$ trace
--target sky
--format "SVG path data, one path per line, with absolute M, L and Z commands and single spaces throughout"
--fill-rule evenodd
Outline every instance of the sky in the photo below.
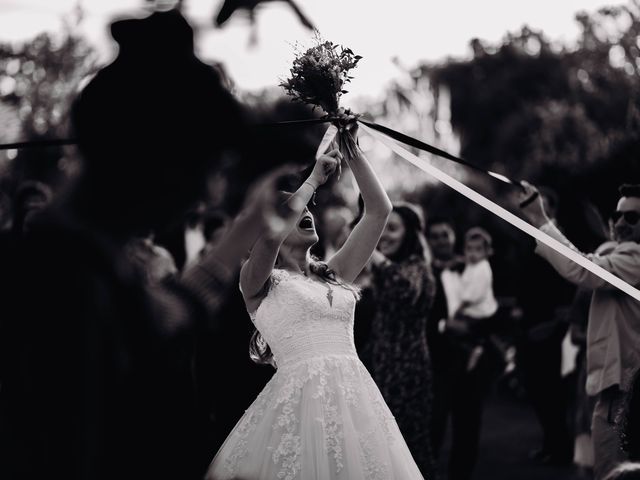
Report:
M 625 3 L 617 0 L 438 0 L 296 0 L 301 9 L 319 30 L 323 38 L 350 48 L 362 57 L 349 90 L 353 96 L 378 97 L 392 80 L 406 78 L 406 71 L 422 62 L 439 62 L 448 57 L 463 58 L 469 55 L 469 41 L 474 37 L 493 43 L 497 42 L 509 31 L 516 31 L 525 24 L 534 29 L 543 31 L 550 39 L 571 44 L 580 32 L 574 18 L 577 11 L 594 11 L 603 6 Z M 251 26 L 244 15 L 233 16 L 222 29 L 214 28 L 212 20 L 223 0 L 184 0 L 185 14 L 196 29 L 196 48 L 201 59 L 222 61 L 238 88 L 244 90 L 254 90 L 277 85 L 287 74 L 294 57 L 294 43 L 305 47 L 312 46 L 312 34 L 300 24 L 288 5 L 283 2 L 269 2 L 258 12 L 254 33 L 257 37 L 257 45 L 250 46 Z M 108 23 L 116 16 L 145 16 L 145 0 L 0 0 L 0 41 L 24 41 L 43 31 L 60 32 L 64 17 L 71 18 L 75 7 L 80 3 L 85 13 L 80 29 L 100 53 L 102 60 L 106 62 L 115 55 L 116 50 L 108 34 Z

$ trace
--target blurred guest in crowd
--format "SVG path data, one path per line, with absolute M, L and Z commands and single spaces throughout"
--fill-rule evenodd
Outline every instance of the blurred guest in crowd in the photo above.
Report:
M 529 454 L 531 459 L 544 464 L 564 465 L 571 464 L 573 457 L 573 440 L 567 420 L 568 398 L 568 388 L 561 375 L 562 343 L 568 328 L 568 324 L 562 313 L 572 302 L 576 289 L 559 274 L 543 259 L 533 253 L 534 241 L 526 237 L 525 248 L 521 249 L 519 260 L 522 272 L 517 279 L 517 297 L 519 305 L 523 312 L 517 342 L 517 362 L 528 399 L 532 406 L 542 430 L 542 446 Z M 551 222 L 555 224 L 555 217 L 558 206 L 558 198 L 554 191 L 548 188 L 541 188 L 540 194 Z
M 491 236 L 483 228 L 475 227 L 465 233 L 464 253 L 465 263 L 464 269 L 460 272 L 448 269 L 442 272 L 441 278 L 448 301 L 449 310 L 446 328 L 450 330 L 457 331 L 464 335 L 470 332 L 495 315 L 498 309 L 498 304 L 493 293 L 493 274 L 488 259 L 493 254 Z M 469 346 L 469 357 L 466 370 L 473 370 L 484 352 L 481 338 L 476 338 Z
M 434 451 L 437 457 L 443 442 L 448 418 L 448 413 L 451 407 L 452 365 L 450 359 L 451 351 L 449 338 L 444 333 L 444 326 L 448 317 L 448 304 L 441 278 L 442 272 L 446 269 L 458 270 L 464 267 L 464 259 L 455 253 L 456 236 L 453 221 L 449 218 L 432 216 L 429 220 L 426 231 L 428 244 L 432 254 L 432 268 L 435 279 L 436 290 L 432 307 L 427 320 L 427 339 L 433 372 L 433 410 L 431 431 Z
M 630 390 L 633 376 L 640 366 L 640 328 L 637 321 L 640 315 L 640 302 L 610 284 L 544 244 L 539 243 L 535 251 L 549 262 L 563 277 L 580 286 L 594 290 L 589 313 L 587 340 L 587 374 L 586 389 L 588 394 L 596 398 L 591 430 L 594 446 L 594 473 L 596 480 L 602 479 L 624 459 L 614 421 L 615 413 L 623 401 L 626 392 Z M 590 260 L 629 284 L 637 287 L 640 283 L 640 191 L 640 185 L 622 185 L 619 190 L 620 198 L 613 216 L 615 232 L 618 243 L 609 254 L 602 255 L 588 255 Z M 528 221 L 544 232 L 571 248 L 576 249 L 550 220 L 536 188 L 523 181 L 523 191 L 521 195 L 521 209 Z
M 438 393 L 443 396 L 440 424 L 438 434 L 443 436 L 445 423 L 450 411 L 452 419 L 452 445 L 448 468 L 450 479 L 470 479 L 476 463 L 480 436 L 483 404 L 490 387 L 497 353 L 502 359 L 504 343 L 494 334 L 498 309 L 498 304 L 493 294 L 493 274 L 488 259 L 492 253 L 492 239 L 484 229 L 476 227 L 466 231 L 464 248 L 464 263 L 452 263 L 441 271 L 440 278 L 447 305 L 444 321 L 440 323 L 440 329 L 448 338 L 447 358 L 449 362 L 446 372 L 449 378 L 443 378 Z
M 424 234 L 423 216 L 420 207 L 407 203 L 397 203 L 394 207 L 371 261 L 373 297 L 375 303 L 368 346 L 371 373 L 396 420 L 411 452 L 425 478 L 434 478 L 435 467 L 430 435 L 431 425 L 432 395 L 431 366 L 426 339 L 426 324 L 435 291 L 435 285 L 430 266 L 430 257 Z
M 71 479 L 201 479 L 210 454 L 201 443 L 201 430 L 191 374 L 193 331 L 213 323 L 227 286 L 235 279 L 236 266 L 275 212 L 277 171 L 269 176 L 248 194 L 244 208 L 224 238 L 200 263 L 160 288 L 149 288 L 149 283 L 125 254 L 125 246 L 143 231 L 158 231 L 181 215 L 198 198 L 209 163 L 218 161 L 224 149 L 235 149 L 234 139 L 247 136 L 244 111 L 220 82 L 216 72 L 198 60 L 193 53 L 193 30 L 179 13 L 173 11 L 112 23 L 111 31 L 120 48 L 116 60 L 96 74 L 78 96 L 72 110 L 72 122 L 83 159 L 82 176 L 30 227 L 30 235 L 19 241 L 12 236 L 0 237 L 3 270 L 0 279 L 3 313 L 0 323 L 0 477 L 10 479 L 62 478 Z

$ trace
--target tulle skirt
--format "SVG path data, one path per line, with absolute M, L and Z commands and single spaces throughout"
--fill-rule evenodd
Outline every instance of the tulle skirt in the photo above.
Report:
M 212 462 L 206 475 L 207 480 L 295 480 L 356 480 L 360 479 L 401 480 L 423 479 L 411 455 L 394 419 L 367 370 L 355 355 L 330 355 L 299 361 L 294 364 L 281 366 L 229 435 Z

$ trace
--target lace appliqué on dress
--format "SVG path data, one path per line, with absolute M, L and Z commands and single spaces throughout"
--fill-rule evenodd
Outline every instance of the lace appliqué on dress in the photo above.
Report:
M 375 450 L 373 446 L 372 438 L 375 438 L 375 428 L 366 434 L 359 437 L 362 457 L 361 460 L 364 467 L 364 472 L 366 480 L 385 480 L 389 478 L 389 466 L 379 460 L 375 454 Z
M 313 398 L 320 401 L 323 407 L 323 415 L 316 420 L 321 422 L 325 438 L 325 448 L 335 462 L 336 473 L 343 468 L 343 456 L 344 426 L 342 422 L 338 402 L 339 396 L 344 396 L 348 405 L 356 408 L 362 402 L 373 404 L 377 422 L 381 422 L 387 443 L 391 444 L 394 440 L 390 427 L 394 420 L 375 394 L 373 382 L 368 390 L 364 390 L 374 398 L 362 399 L 363 391 L 356 386 L 369 376 L 362 366 L 350 362 L 349 368 L 345 368 L 345 358 L 340 356 L 316 358 L 290 366 L 277 372 L 267 387 L 257 399 L 250 409 L 253 413 L 241 421 L 236 430 L 239 437 L 231 455 L 225 460 L 225 466 L 231 478 L 236 474 L 238 462 L 247 454 L 247 439 L 255 429 L 266 411 L 278 411 L 273 429 L 281 432 L 277 445 L 268 446 L 273 462 L 280 467 L 278 479 L 291 480 L 298 478 L 301 466 L 300 461 L 302 447 L 298 414 L 303 390 L 309 382 L 314 382 L 312 393 Z M 385 467 L 370 458 L 366 461 L 371 472 L 371 479 L 384 478 Z M 339 367 L 343 375 L 338 386 L 330 381 Z M 367 439 L 365 435 L 361 440 L 364 454 L 372 448 L 367 446 Z M 270 394 L 277 392 L 277 396 Z

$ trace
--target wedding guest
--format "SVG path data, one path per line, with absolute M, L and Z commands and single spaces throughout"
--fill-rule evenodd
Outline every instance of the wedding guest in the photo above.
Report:
M 465 266 L 461 273 L 447 269 L 442 272 L 442 280 L 448 300 L 449 310 L 446 328 L 457 331 L 464 335 L 478 329 L 482 323 L 486 324 L 496 313 L 498 309 L 498 304 L 493 293 L 493 274 L 488 259 L 493 253 L 491 236 L 483 228 L 475 227 L 468 230 L 465 234 L 464 252 L 465 258 Z M 472 342 L 469 346 L 469 357 L 466 370 L 473 370 L 484 353 L 483 338 L 476 338 L 480 341 Z M 496 339 L 488 338 L 494 343 L 498 343 Z
M 83 162 L 82 173 L 66 194 L 46 210 L 25 239 L 0 237 L 0 293 L 4 311 L 0 323 L 0 477 L 10 479 L 200 479 L 206 467 L 199 414 L 195 406 L 191 373 L 193 332 L 201 325 L 215 323 L 215 315 L 241 258 L 274 215 L 279 171 L 269 175 L 248 194 L 244 208 L 217 249 L 176 280 L 151 287 L 124 252 L 125 245 L 144 231 L 157 231 L 181 215 L 200 193 L 208 162 L 218 161 L 223 150 L 237 148 L 233 139 L 247 135 L 244 110 L 221 85 L 217 73 L 193 55 L 193 31 L 178 11 L 151 14 L 148 18 L 116 21 L 110 29 L 119 46 L 119 56 L 90 80 L 73 104 L 72 122 Z
M 435 282 L 431 272 L 429 251 L 424 235 L 424 221 L 420 207 L 409 203 L 396 203 L 377 247 L 372 256 L 372 286 L 374 305 L 368 349 L 371 373 L 395 417 L 412 454 L 425 478 L 432 478 L 436 475 L 433 451 L 431 446 L 432 374 L 426 335 L 426 324 L 435 291 Z
M 568 400 L 567 387 L 561 374 L 562 342 L 569 327 L 561 312 L 571 304 L 575 294 L 575 287 L 558 273 L 545 259 L 534 253 L 534 240 L 526 238 L 523 245 L 519 247 L 519 264 L 523 273 L 515 279 L 518 303 L 522 311 L 522 316 L 516 345 L 517 349 L 516 358 L 527 398 L 533 409 L 542 432 L 542 441 L 540 446 L 528 453 L 531 459 L 542 464 L 567 465 L 573 461 L 573 441 L 567 421 Z M 553 190 L 541 187 L 540 194 L 550 221 L 556 224 L 555 216 L 559 205 L 558 196 Z M 540 294 L 541 286 L 545 286 L 544 295 Z
M 429 352 L 432 361 L 433 381 L 433 410 L 431 431 L 433 447 L 436 457 L 438 456 L 444 439 L 452 401 L 453 374 L 451 357 L 452 353 L 451 340 L 444 332 L 449 309 L 445 292 L 442 283 L 441 274 L 445 269 L 460 270 L 464 265 L 464 259 L 455 252 L 456 235 L 453 221 L 447 217 L 430 216 L 426 231 L 426 236 L 432 255 L 432 268 L 436 286 L 433 304 L 428 316 L 426 329 Z M 459 423 L 453 423 L 454 428 Z
M 589 313 L 587 341 L 587 394 L 597 397 L 591 427 L 595 457 L 594 473 L 596 480 L 602 479 L 624 459 L 620 446 L 612 412 L 617 410 L 630 387 L 632 378 L 640 366 L 640 357 L 638 346 L 640 339 L 640 328 L 636 320 L 640 315 L 640 302 L 619 290 L 573 261 L 542 243 L 538 243 L 536 252 L 549 262 L 563 277 L 580 286 L 594 290 Z M 603 255 L 588 255 L 590 260 L 629 284 L 637 287 L 640 283 L 640 185 L 624 185 L 619 188 L 620 197 L 613 216 L 615 232 L 619 242 L 610 253 Z M 537 189 L 522 181 L 521 210 L 530 223 L 572 249 L 577 250 L 549 219 Z
M 452 421 L 452 445 L 448 468 L 448 478 L 468 480 L 472 476 L 477 460 L 480 437 L 483 405 L 491 384 L 496 356 L 500 362 L 506 354 L 504 343 L 495 334 L 498 304 L 493 294 L 493 278 L 488 259 L 492 252 L 492 241 L 490 235 L 483 229 L 476 227 L 466 231 L 464 246 L 464 263 L 453 262 L 441 271 L 440 278 L 447 303 L 446 317 L 440 328 L 447 337 L 449 349 L 447 356 L 449 363 L 446 371 L 449 377 L 442 379 L 438 393 L 443 396 L 441 409 L 438 413 L 442 415 L 439 434 L 443 435 L 445 423 L 450 413 Z

